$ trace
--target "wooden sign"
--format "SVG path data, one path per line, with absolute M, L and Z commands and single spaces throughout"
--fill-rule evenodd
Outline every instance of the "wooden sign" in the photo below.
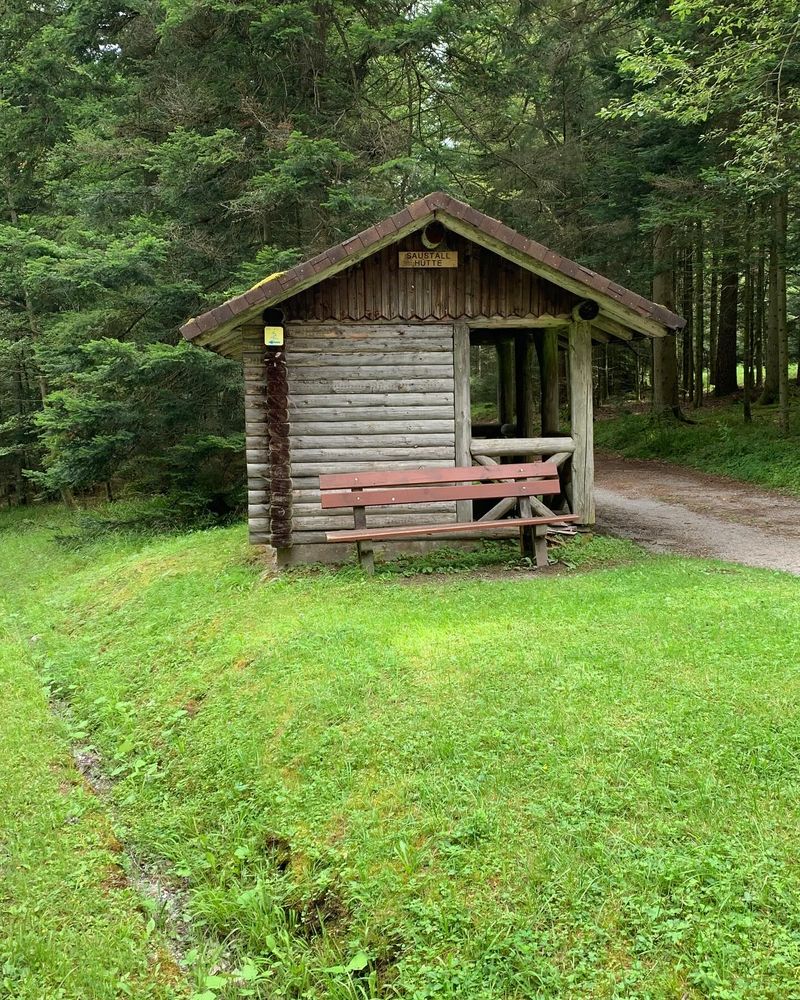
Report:
M 284 330 L 283 326 L 264 326 L 264 342 L 265 346 L 282 346 L 284 343 Z
M 421 250 L 417 251 L 399 251 L 399 268 L 456 268 L 458 264 L 458 252 L 442 250 Z

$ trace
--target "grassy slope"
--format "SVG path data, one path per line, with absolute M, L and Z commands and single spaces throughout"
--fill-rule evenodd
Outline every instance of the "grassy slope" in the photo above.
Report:
M 794 407 L 792 433 L 788 436 L 781 435 L 777 428 L 775 408 L 754 407 L 752 425 L 743 424 L 741 404 L 715 405 L 686 413 L 696 424 L 678 424 L 656 420 L 645 414 L 631 414 L 596 421 L 595 440 L 598 447 L 606 448 L 630 458 L 663 460 L 783 490 L 800 496 L 800 408 Z
M 32 656 L 66 696 L 116 774 L 115 804 L 124 838 L 190 880 L 193 922 L 209 942 L 199 960 L 206 970 L 217 946 L 246 974 L 215 990 L 219 996 L 354 997 L 787 997 L 800 995 L 800 832 L 796 823 L 800 737 L 800 583 L 786 576 L 676 560 L 640 560 L 598 572 L 498 582 L 455 577 L 445 583 L 338 574 L 260 582 L 239 528 L 153 542 L 65 552 L 37 526 L 1 536 L 0 580 L 26 634 L 42 634 Z
M 28 651 L 4 625 L 0 598 L 0 872 L 0 997 L 16 1000 L 38 1000 L 133 997 L 142 1000 L 165 1000 L 185 995 L 176 984 L 177 968 L 159 944 L 159 936 L 137 907 L 137 899 L 125 883 L 113 834 L 93 795 L 83 785 L 70 759 L 67 727 L 51 717 L 41 684 L 28 664 Z

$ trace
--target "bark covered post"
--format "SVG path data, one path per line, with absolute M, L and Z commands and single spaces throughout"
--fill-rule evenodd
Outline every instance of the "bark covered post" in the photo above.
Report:
M 559 378 L 558 331 L 553 328 L 536 331 L 535 338 L 540 374 L 541 400 L 541 436 L 559 436 Z
M 653 339 L 653 412 L 657 415 L 670 415 L 680 417 L 677 358 L 675 336 L 666 336 Z M 656 233 L 654 249 L 653 297 L 654 301 L 674 311 L 674 300 L 672 252 L 672 227 L 664 224 Z
M 580 517 L 580 524 L 589 525 L 595 522 L 594 485 L 593 417 L 592 343 L 590 322 L 574 317 L 569 328 L 569 360 L 571 435 L 576 446 L 572 459 L 572 472 L 571 479 L 573 512 Z
M 265 359 L 267 422 L 269 437 L 270 471 L 271 481 L 270 506 L 270 544 L 278 551 L 287 549 L 291 545 L 292 527 L 292 492 L 288 408 L 288 383 L 285 346 L 265 348 Z
M 269 466 L 270 462 L 266 402 L 265 352 L 263 326 L 250 324 L 242 327 L 243 368 L 245 387 L 245 429 L 247 454 L 248 516 L 249 537 L 251 544 L 270 544 L 269 524 L 270 484 Z

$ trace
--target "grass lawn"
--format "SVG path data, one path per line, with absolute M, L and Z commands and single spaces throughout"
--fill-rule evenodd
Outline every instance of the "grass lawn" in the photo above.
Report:
M 51 716 L 42 686 L 30 664 L 29 649 L 13 636 L 14 619 L 0 600 L 0 914 L 0 997 L 16 1000 L 57 1000 L 61 998 L 175 998 L 186 995 L 177 985 L 182 977 L 136 895 L 127 886 L 120 864 L 119 846 L 96 798 L 86 789 L 70 757 L 68 727 Z
M 612 418 L 597 420 L 595 424 L 595 442 L 598 447 L 608 449 L 629 458 L 656 459 L 680 464 L 758 484 L 800 495 L 800 407 L 794 405 L 791 416 L 792 422 L 791 434 L 783 436 L 777 428 L 777 407 L 753 407 L 753 423 L 743 424 L 741 403 L 716 404 L 713 400 L 710 405 L 697 410 L 687 409 L 686 414 L 695 424 L 682 424 L 656 419 L 647 414 L 614 414 Z
M 687 560 L 645 557 L 627 543 L 598 539 L 575 553 L 592 568 L 580 572 L 490 580 L 456 573 L 446 577 L 309 573 L 263 581 L 240 527 L 156 540 L 110 537 L 79 548 L 54 539 L 70 525 L 66 514 L 42 511 L 28 522 L 21 511 L 0 516 L 0 584 L 16 646 L 14 677 L 24 699 L 3 716 L 2 810 L 19 808 L 19 779 L 8 773 L 9 742 L 32 704 L 39 718 L 19 738 L 42 772 L 44 813 L 61 779 L 49 773 L 51 726 L 27 669 L 30 664 L 66 700 L 114 779 L 110 805 L 116 836 L 187 887 L 193 943 L 185 962 L 184 978 L 195 998 L 509 998 L 800 998 L 800 581 L 787 576 Z M 101 923 L 120 948 L 86 953 L 102 969 L 149 951 L 131 900 L 123 911 L 85 875 L 75 906 L 77 924 Z M 64 951 L 72 940 L 71 890 L 19 877 L 2 889 L 6 920 L 10 895 L 55 926 L 62 906 Z M 60 958 L 35 942 L 21 924 L 7 979 L 26 966 L 47 984 L 58 982 Z M 31 810 L 28 849 L 36 855 L 52 825 Z M 114 995 L 65 982 L 65 998 Z M 95 866 L 102 879 L 107 857 L 101 844 Z

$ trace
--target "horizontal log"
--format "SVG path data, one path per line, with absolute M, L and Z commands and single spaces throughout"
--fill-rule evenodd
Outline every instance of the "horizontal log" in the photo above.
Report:
M 420 534 L 420 529 L 415 527 L 359 530 L 346 531 L 333 536 L 329 534 L 326 539 L 331 542 L 353 542 L 361 540 L 389 540 L 395 538 L 423 537 L 428 535 L 451 534 L 455 531 L 463 531 L 468 529 L 468 524 L 457 528 L 447 524 L 428 525 Z M 551 518 L 542 517 L 536 518 L 522 518 L 511 521 L 506 520 L 479 522 L 474 526 L 482 532 L 496 529 L 519 528 L 525 526 L 545 525 L 557 521 L 577 521 L 577 516 L 561 517 L 555 515 Z
M 323 377 L 315 381 L 307 381 L 295 378 L 289 371 L 290 395 L 322 395 L 330 397 L 341 394 L 350 396 L 377 393 L 453 393 L 453 377 L 430 377 L 432 378 L 412 377 L 406 372 L 400 377 L 374 377 L 374 372 L 365 377 L 351 377 L 343 380 L 337 371 L 337 379 Z M 335 405 L 331 397 L 330 405 Z M 326 372 L 324 376 L 331 374 Z
M 418 323 L 406 324 L 394 320 L 383 323 L 368 324 L 359 322 L 353 324 L 331 323 L 291 323 L 286 326 L 286 342 L 297 337 L 311 338 L 323 340 L 368 340 L 374 337 L 396 336 L 410 340 L 435 336 L 452 337 L 452 325 L 440 323 L 429 323 L 422 325 Z
M 351 516 L 351 510 L 347 508 L 327 510 L 321 509 L 319 495 L 314 500 L 308 492 L 293 490 L 293 511 L 302 516 Z M 382 513 L 417 513 L 420 509 L 420 505 L 405 506 L 392 504 L 387 506 L 378 506 L 370 508 L 370 516 Z M 424 510 L 434 512 L 451 512 L 456 509 L 453 501 L 428 503 L 424 506 Z
M 393 426 L 399 422 L 403 424 L 411 420 L 427 425 L 429 421 L 437 425 L 432 429 L 439 430 L 445 429 L 445 425 L 454 426 L 454 411 L 452 405 L 442 406 L 396 407 L 358 407 L 346 406 L 339 409 L 327 408 L 318 410 L 310 406 L 300 408 L 289 406 L 290 421 L 293 427 L 301 427 L 311 433 L 317 432 L 324 433 L 326 428 L 331 427 L 337 433 L 347 433 L 346 427 L 356 426 L 365 427 L 368 432 L 379 426 Z
M 432 521 L 444 523 L 456 523 L 456 513 L 454 509 L 448 512 L 435 512 L 419 511 L 411 513 L 382 513 L 374 517 L 370 514 L 367 518 L 368 527 L 380 527 L 422 525 L 430 524 Z M 292 530 L 345 530 L 353 527 L 353 512 L 346 516 L 327 516 L 313 517 L 298 515 L 293 510 L 292 523 Z
M 307 461 L 301 462 L 293 461 L 291 471 L 292 480 L 294 484 L 308 478 L 318 478 L 320 474 L 329 473 L 337 471 L 344 472 L 366 471 L 375 469 L 394 470 L 407 470 L 434 467 L 452 467 L 454 463 L 453 457 L 428 461 L 420 460 L 398 460 L 392 459 L 374 460 L 363 460 L 355 461 L 350 454 L 346 460 L 334 461 Z
M 572 437 L 558 437 L 556 438 L 531 438 L 473 439 L 470 446 L 472 455 L 498 456 L 521 455 L 547 455 L 552 453 L 563 452 L 572 453 L 576 449 Z
M 426 459 L 453 459 L 454 451 L 453 445 L 436 446 L 429 445 L 394 447 L 389 446 L 354 448 L 343 447 L 337 448 L 292 448 L 292 463 L 317 462 L 335 462 L 346 463 L 350 461 L 385 461 L 393 459 L 404 460 L 414 459 L 423 465 Z
M 291 358 L 300 353 L 311 353 L 322 354 L 326 359 L 334 356 L 349 357 L 367 352 L 401 352 L 405 351 L 422 352 L 452 352 L 453 342 L 452 336 L 429 338 L 377 337 L 360 340 L 345 339 L 292 337 L 287 340 L 287 357 Z
M 253 545 L 270 545 L 270 537 L 269 533 L 261 531 L 251 531 L 249 534 L 249 543 Z
M 381 452 L 384 446 L 392 447 L 411 448 L 438 446 L 452 446 L 454 442 L 454 433 L 451 426 L 448 432 L 429 432 L 425 429 L 406 434 L 397 432 L 383 433 L 375 432 L 307 435 L 302 427 L 292 426 L 290 434 L 292 450 L 313 448 L 340 449 L 372 448 L 376 453 Z
M 399 366 L 389 363 L 370 365 L 351 364 L 348 366 L 334 367 L 321 363 L 322 359 L 317 358 L 315 365 L 301 366 L 295 365 L 287 366 L 288 377 L 291 385 L 302 385 L 307 382 L 341 380 L 366 380 L 432 378 L 445 379 L 453 373 L 452 361 L 448 360 L 447 364 L 433 366 L 429 364 L 412 364 Z
M 308 408 L 332 410 L 343 413 L 349 408 L 371 410 L 376 417 L 390 408 L 412 410 L 417 407 L 446 406 L 452 411 L 454 403 L 453 385 L 445 391 L 415 393 L 402 391 L 390 392 L 379 390 L 368 392 L 338 393 L 334 396 L 301 393 L 290 395 L 289 400 L 290 415 L 295 412 L 299 413 Z
M 269 531 L 270 527 L 270 520 L 269 516 L 258 515 L 254 515 L 248 512 L 248 526 L 251 531 Z
M 381 370 L 388 365 L 392 367 L 412 368 L 416 366 L 435 367 L 447 367 L 452 369 L 453 361 L 451 353 L 443 351 L 437 352 L 430 351 L 424 352 L 365 352 L 341 355 L 324 353 L 317 350 L 306 352 L 297 351 L 291 353 L 287 352 L 287 366 L 295 370 L 309 368 L 347 370 L 356 367 L 360 369 Z

